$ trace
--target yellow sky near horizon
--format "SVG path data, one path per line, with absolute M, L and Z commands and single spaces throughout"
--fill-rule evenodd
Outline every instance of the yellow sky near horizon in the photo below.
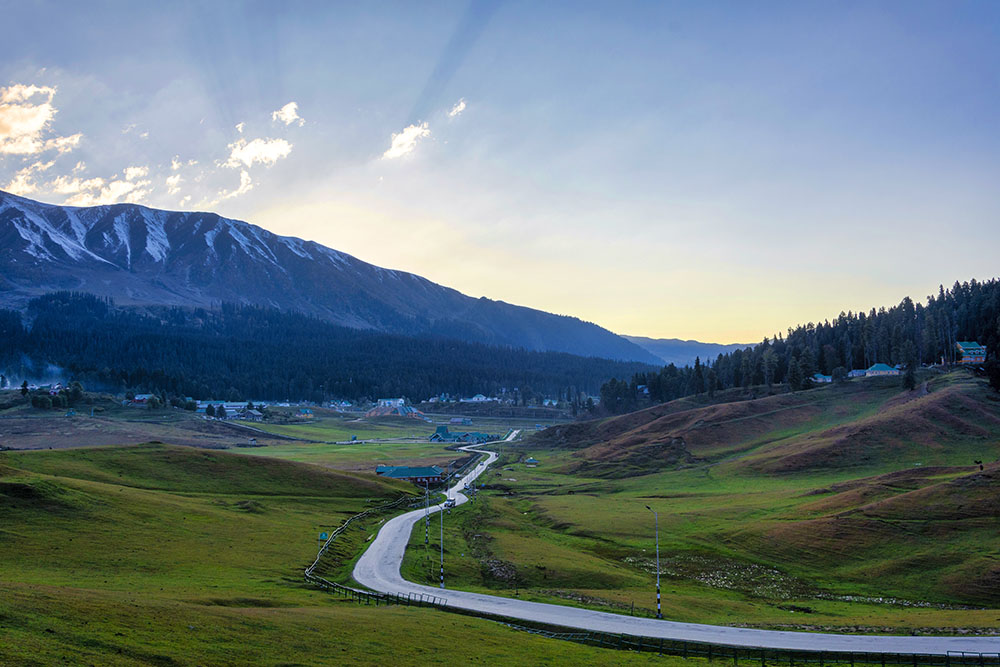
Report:
M 476 298 L 481 296 L 590 321 L 617 333 L 655 338 L 675 338 L 724 343 L 755 343 L 800 324 L 834 318 L 841 312 L 895 306 L 905 295 L 922 302 L 939 285 L 981 276 L 924 277 L 894 280 L 857 272 L 849 263 L 834 272 L 828 265 L 792 270 L 782 267 L 731 265 L 716 261 L 707 266 L 687 260 L 675 267 L 659 258 L 662 248 L 633 244 L 628 238 L 615 243 L 539 233 L 520 240 L 490 243 L 483 235 L 467 233 L 468 227 L 386 206 L 371 206 L 341 198 L 275 206 L 254 213 L 252 221 L 274 232 L 313 240 L 379 266 L 411 272 Z

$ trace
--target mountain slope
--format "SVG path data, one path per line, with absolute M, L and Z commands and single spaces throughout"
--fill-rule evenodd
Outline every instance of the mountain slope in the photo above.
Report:
M 86 207 L 54 206 L 0 192 L 0 306 L 23 308 L 30 298 L 54 290 L 74 290 L 114 297 L 119 303 L 213 307 L 223 301 L 271 306 L 315 316 L 344 326 L 404 334 L 427 333 L 471 341 L 659 364 L 655 355 L 595 324 L 483 298 L 477 300 L 413 274 L 384 269 L 313 242 L 278 236 L 254 225 L 210 213 L 161 211 L 132 204 Z
M 622 337 L 639 346 L 659 358 L 665 364 L 672 363 L 679 367 L 693 365 L 696 357 L 700 357 L 702 361 L 713 360 L 720 354 L 728 353 L 738 349 L 743 349 L 753 345 L 736 343 L 732 344 L 704 343 L 696 340 L 666 339 L 655 339 L 644 337 L 623 335 Z

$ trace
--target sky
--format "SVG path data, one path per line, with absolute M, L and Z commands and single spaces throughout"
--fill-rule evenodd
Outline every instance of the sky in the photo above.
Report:
M 80 205 L 129 202 L 176 210 L 208 210 L 332 247 L 377 265 L 409 271 L 469 294 L 576 316 L 623 334 L 720 342 L 755 342 L 795 325 L 935 294 L 939 285 L 1000 274 L 1000 2 L 363 2 L 41 2 L 0 0 L 6 31 L 0 47 L 0 189 L 47 202 Z

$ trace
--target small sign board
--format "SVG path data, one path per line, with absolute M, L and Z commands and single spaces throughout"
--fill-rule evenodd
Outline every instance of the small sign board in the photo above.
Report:
M 327 532 L 321 532 L 319 535 L 319 540 L 321 541 L 325 541 L 327 540 L 329 536 Z

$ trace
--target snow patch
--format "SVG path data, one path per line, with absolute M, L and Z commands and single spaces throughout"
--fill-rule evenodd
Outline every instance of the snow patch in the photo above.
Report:
M 126 214 L 122 213 L 115 217 L 113 221 L 113 227 L 117 243 L 114 250 L 125 248 L 126 254 L 126 264 L 130 269 L 132 264 L 131 259 L 132 252 L 129 237 L 129 226 L 126 220 Z
M 215 240 L 219 232 L 219 228 L 215 227 L 204 234 L 204 240 L 212 255 L 217 255 L 217 251 L 215 245 Z
M 256 255 L 272 262 L 276 262 L 275 258 L 268 248 L 261 242 L 251 226 L 247 225 L 246 229 L 250 230 L 258 241 L 258 244 L 254 244 L 243 232 L 242 225 L 239 226 L 232 221 L 227 221 L 230 235 L 240 246 L 246 254 L 252 256 Z
M 319 246 L 321 252 L 335 264 L 347 265 L 348 263 L 346 258 L 343 253 L 324 246 Z
M 300 239 L 289 237 L 283 237 L 281 240 L 293 253 L 300 257 L 312 260 L 315 258 L 304 249 L 304 242 Z
M 162 216 L 157 216 L 153 211 L 143 208 L 139 210 L 146 224 L 147 235 L 145 251 L 156 261 L 164 261 L 171 247 L 165 229 L 164 220 Z

